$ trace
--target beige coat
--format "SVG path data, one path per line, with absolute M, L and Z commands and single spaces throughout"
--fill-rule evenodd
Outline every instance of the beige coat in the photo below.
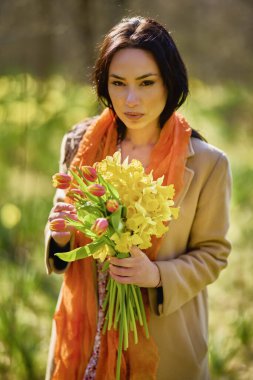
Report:
M 231 177 L 228 161 L 224 153 L 212 146 L 196 138 L 192 138 L 190 142 L 184 179 L 184 188 L 180 196 L 176 201 L 180 208 L 180 216 L 178 220 L 171 222 L 169 230 L 164 238 L 157 260 L 161 274 L 162 288 L 156 289 L 149 289 L 149 296 L 151 308 L 150 331 L 158 346 L 160 358 L 157 380 L 210 380 L 209 374 L 207 352 L 208 329 L 207 293 L 206 286 L 216 280 L 220 271 L 227 266 L 227 257 L 230 251 L 230 244 L 226 238 L 229 222 L 229 207 L 231 183 Z M 62 272 L 54 268 L 53 258 L 48 259 L 50 249 L 46 249 L 46 261 L 48 273 L 52 271 Z M 54 337 L 53 335 L 49 361 L 51 363 L 54 346 Z M 48 368 L 48 379 L 50 378 L 49 373 L 50 364 Z

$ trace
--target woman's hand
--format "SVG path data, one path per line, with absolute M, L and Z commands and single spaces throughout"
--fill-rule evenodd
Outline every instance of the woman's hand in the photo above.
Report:
M 130 249 L 131 257 L 123 259 L 119 259 L 115 257 L 110 257 L 110 274 L 113 279 L 120 283 L 125 284 L 133 284 L 137 285 L 141 287 L 156 287 L 160 282 L 160 273 L 158 268 L 156 264 L 149 260 L 145 253 L 141 251 L 138 247 L 134 246 Z
M 66 215 L 67 216 L 74 219 L 76 216 L 76 211 L 74 206 L 70 204 L 63 202 L 59 202 L 55 204 L 55 205 L 51 210 L 49 216 L 48 221 L 51 222 L 57 219 L 64 219 Z M 52 237 L 58 245 L 62 247 L 64 246 L 70 241 L 74 228 L 70 226 L 68 226 L 62 231 L 51 231 L 51 235 Z

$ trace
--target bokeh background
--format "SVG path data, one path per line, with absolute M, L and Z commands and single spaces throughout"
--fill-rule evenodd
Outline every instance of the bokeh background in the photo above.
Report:
M 43 231 L 52 202 L 51 176 L 58 168 L 60 143 L 63 135 L 73 124 L 86 117 L 98 113 L 99 109 L 89 78 L 96 54 L 97 45 L 109 28 L 126 15 L 140 14 L 153 17 L 167 26 L 177 43 L 189 71 L 191 95 L 181 110 L 194 128 L 199 130 L 210 142 L 226 152 L 231 162 L 234 183 L 231 211 L 232 220 L 229 234 L 233 247 L 228 266 L 216 283 L 209 286 L 210 324 L 210 363 L 213 379 L 232 380 L 253 380 L 253 225 L 252 217 L 253 201 L 253 127 L 252 122 L 253 100 L 252 90 L 253 78 L 252 22 L 253 16 L 253 4 L 251 0 L 155 0 L 53 0 L 1 0 L 0 5 L 0 254 L 0 378 L 4 380 L 42 380 L 44 376 L 52 318 L 62 278 L 56 275 L 46 276 L 43 255 Z

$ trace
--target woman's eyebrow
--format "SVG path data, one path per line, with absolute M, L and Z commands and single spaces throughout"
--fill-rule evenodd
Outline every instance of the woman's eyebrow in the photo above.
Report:
M 159 76 L 159 74 L 155 73 L 149 73 L 145 74 L 141 76 L 136 78 L 138 80 L 144 79 L 150 76 Z
M 144 79 L 151 76 L 159 76 L 159 74 L 155 73 L 149 73 L 142 75 L 134 79 L 139 80 Z M 125 78 L 120 76 L 116 74 L 111 74 L 110 77 L 111 77 L 122 80 L 126 80 Z

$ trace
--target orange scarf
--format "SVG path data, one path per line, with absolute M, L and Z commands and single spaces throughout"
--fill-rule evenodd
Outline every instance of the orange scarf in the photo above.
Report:
M 52 380 L 83 380 L 86 367 L 92 354 L 96 332 L 97 308 L 97 296 L 96 271 L 93 258 L 87 258 L 72 263 L 64 276 L 60 306 L 54 317 L 56 322 L 57 336 L 55 354 L 55 368 Z M 174 113 L 166 123 L 161 131 L 159 139 L 151 154 L 150 164 L 146 170 L 149 173 L 152 169 L 155 180 L 164 174 L 164 185 L 174 183 L 177 195 L 182 188 L 186 158 L 191 130 L 187 122 L 180 116 Z M 75 170 L 76 166 L 91 165 L 95 162 L 103 159 L 108 155 L 112 155 L 117 149 L 117 128 L 113 114 L 109 109 L 105 109 L 101 115 L 89 128 L 81 140 L 78 151 L 71 165 L 71 169 Z M 159 358 L 156 345 L 152 337 L 147 340 L 143 328 L 138 326 L 138 337 L 139 343 L 135 345 L 130 334 L 128 351 L 123 351 L 121 369 L 121 380 L 155 380 Z M 101 337 L 99 356 L 96 371 L 96 380 L 114 380 L 117 356 L 118 332 L 111 330 Z M 145 252 L 151 260 L 155 260 L 162 240 L 154 238 L 152 247 Z M 82 234 L 76 233 L 76 247 L 86 244 L 88 240 Z M 147 292 L 143 288 L 143 299 L 148 317 L 149 312 Z

